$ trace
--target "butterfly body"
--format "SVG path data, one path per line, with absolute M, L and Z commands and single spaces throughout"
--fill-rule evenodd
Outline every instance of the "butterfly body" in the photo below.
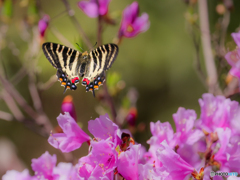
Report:
M 118 46 L 114 44 L 108 44 L 100 46 L 96 49 L 92 51 L 88 52 L 86 51 L 82 53 L 73 49 L 59 44 L 53 43 L 43 43 L 42 48 L 44 53 L 47 58 L 54 68 L 55 67 L 57 70 L 57 75 L 58 79 L 65 88 L 64 93 L 67 89 L 76 90 L 77 88 L 76 84 L 80 81 L 78 77 L 83 77 L 82 81 L 82 85 L 86 86 L 86 91 L 92 91 L 94 96 L 94 89 L 98 89 L 100 85 L 104 82 L 105 78 L 105 71 L 109 69 L 116 58 L 118 53 Z

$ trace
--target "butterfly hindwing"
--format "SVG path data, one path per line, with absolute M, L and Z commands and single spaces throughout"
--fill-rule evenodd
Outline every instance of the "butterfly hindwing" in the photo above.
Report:
M 105 71 L 109 69 L 116 58 L 118 53 L 118 46 L 114 44 L 110 44 L 102 45 L 90 52 L 86 52 L 82 53 L 73 49 L 59 44 L 47 42 L 49 43 L 43 43 L 42 48 L 45 55 L 49 61 L 54 67 L 58 69 L 57 76 L 61 83 L 61 85 L 65 86 L 65 90 L 68 89 L 75 90 L 76 88 L 75 83 L 79 83 L 79 76 L 83 76 L 82 85 L 86 86 L 86 91 L 93 91 L 94 96 L 94 89 L 98 89 L 99 86 L 104 82 L 105 78 Z
M 109 69 L 116 58 L 118 54 L 118 46 L 114 44 L 105 44 L 107 45 L 102 45 L 97 48 L 89 53 L 90 59 L 88 70 L 83 78 L 82 84 L 86 86 L 86 91 L 93 91 L 94 94 L 94 89 L 98 89 L 101 84 L 105 81 L 105 75 L 104 71 L 108 70 Z

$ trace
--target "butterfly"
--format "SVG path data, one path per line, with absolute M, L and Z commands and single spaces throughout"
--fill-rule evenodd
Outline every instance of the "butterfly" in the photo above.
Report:
M 116 58 L 118 54 L 118 46 L 115 44 L 108 44 L 102 45 L 95 49 L 89 52 L 86 51 L 82 53 L 78 51 L 68 47 L 55 43 L 47 42 L 42 45 L 43 51 L 46 57 L 52 65 L 54 67 L 57 69 L 57 75 L 58 80 L 62 83 L 60 84 L 65 87 L 64 92 L 68 89 L 72 90 L 76 90 L 77 88 L 76 84 L 80 81 L 79 77 L 83 77 L 82 80 L 82 85 L 86 87 L 86 91 L 92 91 L 94 98 L 95 96 L 94 90 L 99 88 L 100 84 L 101 86 L 105 80 L 105 71 L 109 69 Z

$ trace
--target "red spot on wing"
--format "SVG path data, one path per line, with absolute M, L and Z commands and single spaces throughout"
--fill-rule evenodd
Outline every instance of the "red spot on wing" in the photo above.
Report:
M 86 78 L 84 78 L 83 81 L 84 81 L 88 84 L 87 85 L 91 82 Z
M 71 80 L 73 84 L 74 84 L 76 80 L 80 80 L 78 79 L 80 78 L 76 77 L 75 78 Z

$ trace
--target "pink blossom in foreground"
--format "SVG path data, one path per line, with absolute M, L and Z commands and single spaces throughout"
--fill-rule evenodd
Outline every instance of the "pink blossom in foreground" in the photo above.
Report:
M 152 162 L 151 163 L 155 162 L 155 166 L 158 167 L 162 166 L 161 161 L 160 163 L 156 155 L 157 149 L 161 148 L 160 147 L 161 142 L 165 140 L 166 142 L 170 144 L 171 148 L 175 146 L 175 141 L 173 140 L 174 134 L 173 130 L 169 122 L 166 122 L 162 123 L 159 121 L 158 121 L 155 123 L 151 122 L 150 125 L 152 136 L 147 142 L 150 146 L 148 153 L 147 153 L 144 155 L 148 158 L 148 162 Z
M 238 47 L 240 47 L 240 31 L 236 33 L 233 33 L 231 34 L 234 40 Z
M 217 152 L 214 156 L 214 160 L 218 161 L 220 164 L 222 169 L 223 165 L 227 162 L 227 152 L 226 154 L 227 147 L 229 144 L 231 134 L 231 130 L 228 128 L 225 129 L 225 130 L 222 128 L 217 128 L 216 130 L 218 137 L 219 141 L 217 142 L 219 142 L 221 146 Z
M 45 33 L 47 29 L 50 18 L 48 15 L 44 15 L 42 19 L 40 19 L 38 23 L 38 27 L 41 38 L 43 38 L 45 35 Z
M 176 132 L 174 138 L 176 141 L 176 145 L 181 146 L 181 144 L 185 144 L 191 145 L 198 141 L 200 138 L 204 136 L 203 132 L 198 129 L 192 129 L 194 128 L 194 124 L 197 117 L 197 116 L 194 110 L 191 110 L 180 107 L 177 112 L 178 113 L 173 114 L 173 118 L 176 126 Z
M 88 123 L 88 129 L 89 131 L 93 136 L 99 140 L 103 139 L 105 140 L 109 138 L 114 142 L 115 141 L 117 137 L 116 138 L 118 127 L 116 124 L 111 121 L 107 113 L 106 115 L 102 115 L 94 120 L 90 120 Z
M 11 170 L 7 171 L 5 175 L 3 175 L 2 180 L 34 180 L 29 174 L 29 172 L 26 168 L 24 171 L 20 172 L 13 170 Z M 34 179 L 36 180 L 36 178 Z
M 147 13 L 143 13 L 139 18 L 139 6 L 137 2 L 135 1 L 130 5 L 125 8 L 123 12 L 123 18 L 122 16 L 121 26 L 119 30 L 118 37 L 120 38 L 123 36 L 129 38 L 133 37 L 142 32 L 144 32 L 148 30 L 150 25 L 150 23 L 148 19 L 148 15 Z
M 87 1 L 83 0 L 83 1 L 78 2 L 78 5 L 81 10 L 87 15 L 91 18 L 97 18 L 95 17 L 106 15 L 108 11 L 108 6 L 111 0 L 93 0 Z
M 182 180 L 188 175 L 189 175 L 195 171 L 194 167 L 193 167 L 186 162 L 176 153 L 169 147 L 166 141 L 163 141 L 160 146 L 160 147 L 157 151 L 157 155 L 159 159 L 162 163 L 163 165 L 166 169 L 169 174 L 169 177 L 175 180 Z
M 76 122 L 69 114 L 70 113 L 65 113 L 64 115 L 60 114 L 57 118 L 58 123 L 61 128 L 62 128 L 63 132 L 64 133 L 55 133 L 51 134 L 48 140 L 49 143 L 54 147 L 61 150 L 63 152 L 70 152 L 77 149 L 81 146 L 83 142 L 86 142 L 90 140 L 90 137 L 80 128 Z
M 34 171 L 36 176 L 43 179 L 53 180 L 57 180 L 59 176 L 58 175 L 53 173 L 53 170 L 56 165 L 57 160 L 56 155 L 51 156 L 48 152 L 46 152 L 37 159 L 32 159 L 32 166 L 31 164 L 33 171 Z
M 78 176 L 77 167 L 73 166 L 72 163 L 65 163 L 61 162 L 57 165 L 58 166 L 54 168 L 53 172 L 54 174 L 58 174 L 59 176 L 59 180 L 76 180 L 80 179 Z
M 233 120 L 237 113 L 238 107 L 238 102 L 227 99 L 223 96 L 217 96 L 215 97 L 211 94 L 207 93 L 202 95 L 202 99 L 199 99 L 199 103 L 201 108 L 201 113 L 200 118 L 196 124 L 196 125 L 199 129 L 203 129 L 208 132 L 214 132 L 216 128 L 220 127 L 224 128 L 228 127 L 231 128 L 231 121 Z
M 239 50 L 240 46 L 240 31 L 236 33 L 233 33 L 231 34 L 238 47 L 233 51 L 229 52 L 225 55 L 225 58 L 227 61 L 232 67 L 229 72 L 229 74 L 231 74 L 233 76 L 238 77 L 236 78 L 240 79 L 240 48 Z
M 63 133 L 59 133 L 65 140 L 66 149 L 79 148 L 80 139 L 89 139 L 90 145 L 88 153 L 85 156 L 81 157 L 76 165 L 60 162 L 56 167 L 56 155 L 52 156 L 47 152 L 37 159 L 33 159 L 32 166 L 35 175 L 31 177 L 26 170 L 22 173 L 15 171 L 9 171 L 3 176 L 4 180 L 11 180 L 8 178 L 14 178 L 22 180 L 35 180 L 38 178 L 52 180 L 85 180 L 90 179 L 113 180 L 114 174 L 117 174 L 127 180 L 135 179 L 138 180 L 152 179 L 169 180 L 180 180 L 187 179 L 206 180 L 210 179 L 210 171 L 236 172 L 240 174 L 240 129 L 238 125 L 240 115 L 238 103 L 222 96 L 214 96 L 210 94 L 204 94 L 199 101 L 201 109 L 201 114 L 199 120 L 195 123 L 197 115 L 195 111 L 186 109 L 180 107 L 173 116 L 176 126 L 175 134 L 171 126 L 168 122 L 161 123 L 160 121 L 150 124 L 152 136 L 148 142 L 151 145 L 148 151 L 139 144 L 135 144 L 129 132 L 125 130 L 120 130 L 118 126 L 110 120 L 107 114 L 90 121 L 88 127 L 94 138 L 90 140 L 89 136 L 78 136 L 83 132 L 77 125 L 74 119 L 68 114 L 58 116 L 59 124 L 63 130 Z M 57 138 L 52 140 L 53 146 L 59 148 L 62 141 Z M 221 176 L 217 176 L 212 179 L 223 179 Z M 225 178 L 231 179 L 229 176 Z
M 91 143 L 92 149 L 90 153 L 87 156 L 80 158 L 79 162 L 80 166 L 78 169 L 79 169 L 79 176 L 82 177 L 86 177 L 86 173 L 88 178 L 93 177 L 97 178 L 111 175 L 111 174 L 114 170 L 116 168 L 117 154 L 112 142 L 109 139 L 105 140 L 101 140 L 97 142 L 93 141 Z M 88 167 L 92 167 L 90 169 L 90 171 Z

